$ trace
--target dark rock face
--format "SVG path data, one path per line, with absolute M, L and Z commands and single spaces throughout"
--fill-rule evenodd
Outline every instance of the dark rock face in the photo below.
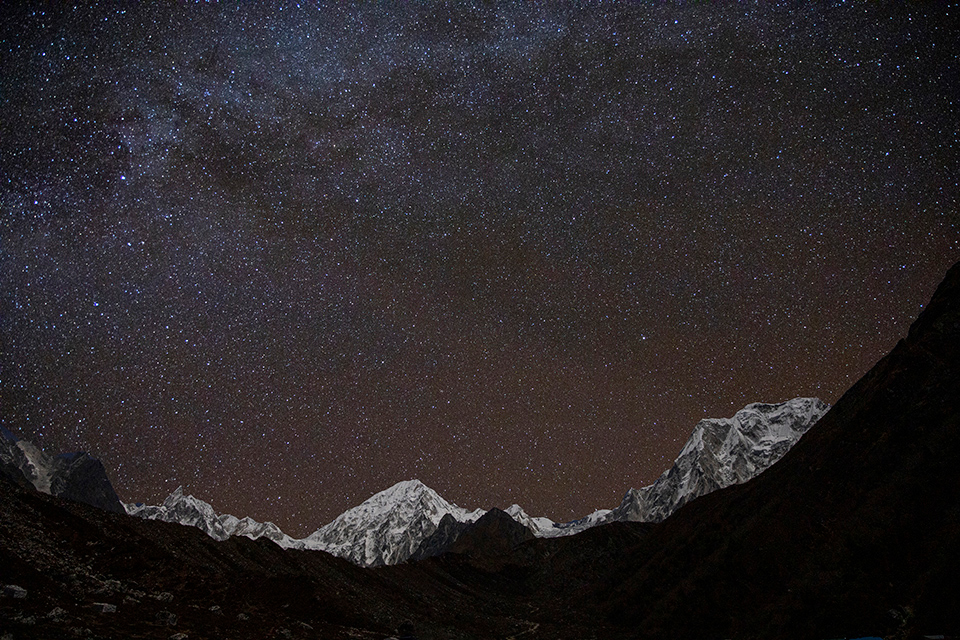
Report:
M 463 532 L 472 526 L 472 523 L 466 523 L 458 521 L 450 514 L 446 514 L 441 520 L 433 534 L 424 539 L 417 551 L 411 556 L 410 561 L 416 561 L 440 555 L 450 549 Z
M 22 488 L 34 489 L 40 492 L 87 504 L 116 513 L 126 513 L 110 482 L 102 463 L 85 452 L 67 453 L 54 457 L 44 452 L 28 441 L 19 439 L 4 428 L 0 434 L 0 473 Z
M 463 532 L 449 548 L 449 552 L 480 557 L 495 557 L 505 555 L 524 542 L 535 539 L 533 533 L 525 526 L 517 522 L 507 513 L 494 507 L 488 511 L 479 519 Z
M 33 489 L 32 485 L 24 476 L 16 465 L 1 459 L 0 460 L 0 476 L 4 480 L 25 489 Z
M 424 541 L 411 560 L 420 560 L 449 552 L 469 556 L 477 560 L 498 561 L 508 557 L 510 553 L 523 543 L 535 539 L 534 534 L 529 528 L 519 523 L 504 511 L 493 507 L 474 523 L 461 523 L 448 515 L 442 519 L 436 531 Z
M 111 483 L 101 462 L 83 451 L 78 453 L 62 454 L 56 458 L 56 471 L 51 482 L 51 493 L 62 498 L 84 503 L 115 513 L 126 513 Z

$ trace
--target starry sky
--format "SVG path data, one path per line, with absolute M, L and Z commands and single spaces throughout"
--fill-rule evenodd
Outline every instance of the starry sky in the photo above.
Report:
M 2 425 L 51 451 L 87 450 L 102 459 L 122 500 L 157 503 L 179 485 L 223 511 L 276 522 L 291 535 L 305 535 L 381 489 L 415 477 L 467 509 L 511 505 L 563 522 L 618 503 L 627 488 L 649 484 L 673 461 L 698 419 L 729 416 L 748 403 L 814 395 L 832 403 L 900 339 L 960 252 L 957 11 L 943 3 L 577 3 L 340 4 L 4 3 L 0 9 L 0 252 Z

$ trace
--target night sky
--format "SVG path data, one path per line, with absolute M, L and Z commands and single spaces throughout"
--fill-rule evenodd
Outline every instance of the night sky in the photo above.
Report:
M 4 427 L 54 452 L 85 449 L 102 459 L 122 500 L 157 503 L 179 485 L 223 511 L 270 521 L 301 537 L 395 481 L 417 478 L 467 509 L 520 504 L 530 513 L 564 521 L 617 505 L 626 489 L 651 483 L 672 461 L 699 419 L 730 416 L 748 403 L 814 395 L 832 403 L 902 337 L 960 251 L 957 12 L 943 3 L 732 4 L 370 4 L 348 7 L 100 3 L 79 7 L 11 2 L 0 7 L 0 233 L 2 413 Z

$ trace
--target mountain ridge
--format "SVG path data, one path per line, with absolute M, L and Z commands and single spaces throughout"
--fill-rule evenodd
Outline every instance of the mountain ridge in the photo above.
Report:
M 624 553 L 624 561 L 607 580 L 611 587 L 597 592 L 598 613 L 621 625 L 644 628 L 650 637 L 668 633 L 677 638 L 715 637 L 769 637 L 783 633 L 784 621 L 790 620 L 789 637 L 827 637 L 869 635 L 897 638 L 960 634 L 960 592 L 955 583 L 960 571 L 960 468 L 960 407 L 960 265 L 954 264 L 906 336 L 839 399 L 832 409 L 775 465 L 753 480 L 697 499 L 650 531 L 650 535 Z M 817 616 L 809 615 L 814 602 Z
M 0 473 L 21 487 L 28 488 L 47 494 L 87 504 L 108 511 L 123 513 L 124 509 L 101 462 L 86 452 L 75 452 L 50 455 L 29 441 L 17 437 L 5 428 L 0 428 Z
M 829 410 L 831 406 L 817 398 L 798 397 L 781 403 L 751 403 L 728 418 L 706 418 L 698 423 L 674 462 L 654 483 L 640 489 L 630 489 L 619 506 L 604 518 L 603 522 L 621 521 L 660 522 L 692 500 L 716 490 L 752 479 L 773 465 Z

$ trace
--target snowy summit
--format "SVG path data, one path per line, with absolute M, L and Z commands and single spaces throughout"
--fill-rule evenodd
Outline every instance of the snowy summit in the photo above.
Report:
M 321 549 L 363 566 L 376 566 L 403 562 L 415 552 L 422 541 L 434 532 L 445 514 L 460 522 L 473 522 L 483 515 L 483 510 L 469 511 L 447 501 L 417 479 L 398 483 L 376 494 L 358 506 L 348 510 L 303 540 L 306 548 Z

